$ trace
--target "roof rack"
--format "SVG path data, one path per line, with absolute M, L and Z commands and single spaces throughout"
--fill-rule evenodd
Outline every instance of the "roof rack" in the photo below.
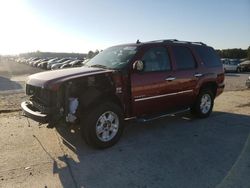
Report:
M 165 40 L 158 40 L 146 42 L 149 43 L 157 42 L 172 43 L 176 43 L 191 44 L 195 44 L 202 45 L 206 46 L 206 44 L 201 42 L 194 42 L 184 41 L 180 41 L 176 39 L 169 39 Z
M 183 41 L 178 41 L 178 40 L 174 42 L 179 43 L 191 44 L 195 44 L 202 45 L 206 46 L 206 44 L 201 42 L 197 42 Z
M 161 39 L 163 40 L 159 40 L 149 41 L 145 43 L 153 43 L 166 42 L 176 42 L 179 40 L 175 39 L 169 39 L 165 40 L 167 39 Z

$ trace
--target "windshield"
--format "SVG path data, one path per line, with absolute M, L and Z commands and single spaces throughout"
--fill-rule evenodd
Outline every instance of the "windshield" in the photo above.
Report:
M 116 47 L 111 47 L 103 51 L 87 62 L 86 63 L 85 65 L 88 66 L 95 67 L 99 67 L 111 69 L 120 69 L 126 66 L 127 64 L 137 52 L 137 47 L 133 46 L 114 46 Z

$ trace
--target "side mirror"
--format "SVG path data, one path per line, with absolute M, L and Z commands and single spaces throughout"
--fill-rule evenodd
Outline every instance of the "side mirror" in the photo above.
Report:
M 133 65 L 133 70 L 139 71 L 143 71 L 144 67 L 144 63 L 140 60 L 138 60 L 134 62 Z

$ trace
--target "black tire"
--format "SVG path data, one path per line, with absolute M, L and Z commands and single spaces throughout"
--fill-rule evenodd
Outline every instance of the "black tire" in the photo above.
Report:
M 211 113 L 213 108 L 214 102 L 214 96 L 211 90 L 209 89 L 205 89 L 201 90 L 197 98 L 195 103 L 191 109 L 191 113 L 196 116 L 200 118 L 204 118 L 208 117 Z M 202 100 L 202 99 L 205 95 L 206 96 L 210 98 L 211 100 L 210 99 L 211 104 L 209 108 L 210 109 L 207 109 L 203 111 L 201 106 Z
M 124 127 L 124 121 L 123 114 L 121 108 L 117 105 L 113 103 L 107 102 L 108 103 L 103 103 L 91 109 L 86 114 L 81 117 L 82 118 L 81 123 L 82 121 L 82 135 L 87 144 L 95 148 L 102 149 L 107 148 L 112 146 L 118 142 L 122 134 Z M 101 135 L 97 134 L 97 124 L 101 122 L 100 121 L 101 116 L 110 112 L 111 112 L 117 116 L 118 120 L 118 130 L 112 138 L 112 139 L 105 141 L 101 140 Z M 110 134 L 111 136 L 113 132 L 109 131 L 106 130 L 106 132 L 112 133 Z M 109 125 L 105 125 L 108 126 L 112 126 L 112 124 L 110 121 Z M 116 123 L 117 125 L 117 120 Z

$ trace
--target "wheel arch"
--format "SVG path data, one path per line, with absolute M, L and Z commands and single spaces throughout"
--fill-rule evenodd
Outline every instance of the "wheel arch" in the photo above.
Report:
M 210 81 L 208 82 L 206 82 L 201 85 L 200 90 L 201 91 L 205 89 L 211 89 L 212 92 L 214 97 L 216 96 L 218 86 L 216 82 Z
M 110 91 L 104 91 L 106 92 L 101 91 L 97 88 L 92 88 L 88 90 L 80 97 L 80 107 L 82 111 L 85 111 L 90 108 L 93 108 L 98 105 L 102 103 L 108 102 L 113 103 L 120 107 L 124 113 L 124 109 L 122 103 L 120 99 L 114 92 Z

